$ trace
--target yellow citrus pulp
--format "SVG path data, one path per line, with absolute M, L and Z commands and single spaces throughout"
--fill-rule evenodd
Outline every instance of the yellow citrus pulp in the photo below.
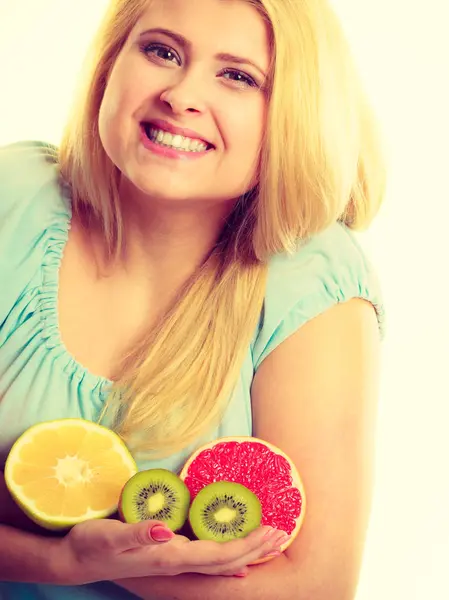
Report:
M 106 518 L 116 511 L 121 491 L 124 485 L 137 471 L 136 463 L 122 440 L 112 430 L 83 419 L 63 419 L 36 424 L 25 431 L 12 447 L 5 465 L 5 482 L 14 500 L 33 521 L 50 530 L 65 529 L 89 519 Z

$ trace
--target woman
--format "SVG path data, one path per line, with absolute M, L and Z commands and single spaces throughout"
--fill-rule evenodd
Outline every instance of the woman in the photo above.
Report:
M 219 0 L 114 0 L 96 39 L 86 83 L 58 150 L 42 143 L 21 143 L 2 149 L 0 157 L 0 243 L 2 292 L 0 302 L 0 446 L 3 460 L 17 437 L 35 422 L 71 416 L 105 422 L 122 436 L 143 468 L 158 465 L 177 471 L 195 447 L 204 441 L 227 435 L 255 435 L 281 447 L 295 461 L 305 483 L 309 509 L 300 535 L 280 558 L 249 570 L 248 562 L 279 549 L 284 533 L 259 529 L 244 540 L 223 544 L 190 542 L 150 523 L 128 525 L 112 520 L 83 523 L 60 539 L 24 530 L 5 507 L 0 528 L 0 591 L 3 598 L 93 598 L 195 599 L 349 599 L 355 593 L 370 505 L 379 344 L 383 331 L 383 309 L 376 277 L 349 229 L 368 227 L 382 203 L 384 179 L 375 126 L 338 23 L 326 1 L 264 0 L 223 2 Z

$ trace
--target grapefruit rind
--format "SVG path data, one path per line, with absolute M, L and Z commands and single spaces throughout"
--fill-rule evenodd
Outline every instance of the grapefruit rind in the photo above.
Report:
M 30 443 L 35 435 L 43 431 L 57 430 L 66 425 L 77 426 L 86 430 L 86 433 L 91 431 L 108 437 L 112 442 L 112 446 L 122 460 L 124 466 L 129 469 L 129 478 L 137 472 L 137 465 L 130 452 L 120 437 L 108 428 L 86 420 L 73 418 L 75 419 L 63 419 L 48 421 L 31 426 L 18 438 L 11 448 L 5 463 L 4 476 L 6 485 L 13 499 L 27 516 L 34 522 L 44 528 L 53 531 L 59 531 L 68 529 L 83 521 L 95 519 L 107 518 L 116 512 L 118 507 L 119 495 L 115 503 L 102 510 L 94 510 L 90 509 L 80 517 L 71 518 L 62 516 L 51 516 L 40 510 L 35 506 L 35 502 L 29 499 L 23 492 L 22 486 L 15 483 L 13 475 L 14 466 L 23 461 L 19 460 L 20 453 L 24 446 Z
M 299 517 L 296 520 L 296 525 L 294 530 L 291 534 L 290 538 L 286 543 L 281 546 L 281 552 L 283 552 L 291 545 L 301 529 L 305 517 L 306 509 L 306 496 L 304 486 L 302 480 L 296 467 L 288 455 L 283 452 L 280 448 L 262 439 L 249 436 L 238 436 L 234 437 L 222 437 L 205 444 L 196 450 L 189 458 L 182 469 L 179 477 L 184 481 L 188 475 L 189 469 L 192 464 L 200 454 L 206 450 L 211 449 L 223 443 L 243 443 L 248 442 L 261 444 L 265 446 L 273 452 L 285 458 L 289 464 L 291 469 L 292 487 L 296 487 L 299 491 L 301 498 L 301 509 Z M 270 561 L 271 557 L 256 560 L 253 565 Z

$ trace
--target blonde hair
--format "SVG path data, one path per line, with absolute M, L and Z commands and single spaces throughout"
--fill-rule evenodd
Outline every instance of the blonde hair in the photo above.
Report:
M 297 251 L 298 243 L 340 220 L 353 229 L 366 229 L 376 214 L 385 194 L 385 173 L 378 126 L 364 92 L 339 22 L 327 0 L 245 0 L 255 7 L 271 27 L 274 64 L 270 77 L 269 106 L 266 131 L 261 150 L 258 186 L 239 200 L 209 257 L 180 292 L 169 311 L 124 359 L 105 409 L 111 411 L 113 427 L 136 453 L 157 457 L 183 449 L 217 426 L 229 401 L 260 318 L 263 305 L 269 258 L 276 253 Z M 118 188 L 120 173 L 103 150 L 98 129 L 98 113 L 111 69 L 133 27 L 148 4 L 148 0 L 113 0 L 92 47 L 85 82 L 64 134 L 59 153 L 61 175 L 71 185 L 74 211 L 100 222 L 112 258 L 120 251 L 123 234 Z

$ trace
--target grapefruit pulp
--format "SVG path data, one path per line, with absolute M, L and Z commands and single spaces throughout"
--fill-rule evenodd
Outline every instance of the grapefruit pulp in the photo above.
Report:
M 250 437 L 236 437 L 234 438 L 221 438 L 198 449 L 186 463 L 179 475 L 189 489 L 192 501 L 205 486 L 218 481 L 229 481 L 242 484 L 257 496 L 262 506 L 262 520 L 261 525 L 268 526 L 284 531 L 292 537 L 281 548 L 282 553 L 288 548 L 298 534 L 304 520 L 306 501 L 303 483 L 295 466 L 288 456 L 275 446 L 258 438 Z M 266 562 L 270 558 L 257 561 Z

